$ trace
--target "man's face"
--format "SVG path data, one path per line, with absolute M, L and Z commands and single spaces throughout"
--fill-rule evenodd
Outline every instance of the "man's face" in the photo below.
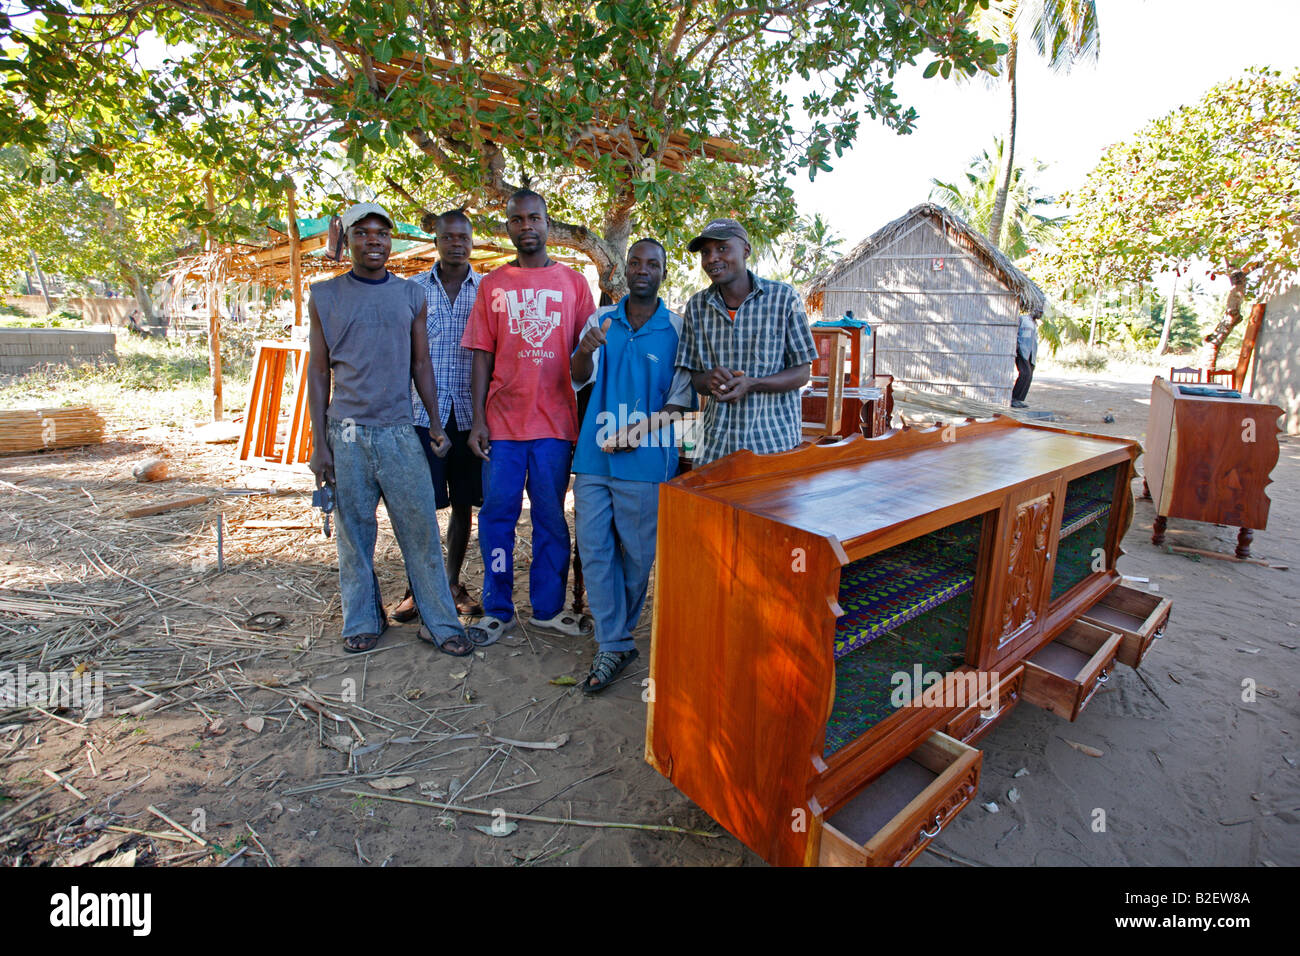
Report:
M 548 234 L 548 219 L 544 204 L 539 198 L 528 196 L 510 202 L 507 207 L 507 232 L 515 248 L 522 254 L 533 254 L 545 248 Z
M 740 278 L 745 273 L 747 256 L 750 250 L 748 243 L 736 237 L 724 239 L 707 239 L 701 244 L 699 251 L 701 267 L 714 284 L 726 284 Z
M 451 218 L 440 222 L 437 227 L 435 245 L 441 263 L 453 266 L 463 265 L 469 261 L 473 245 L 471 226 L 465 219 Z
M 353 224 L 348 231 L 348 243 L 353 263 L 367 269 L 379 269 L 384 267 L 391 252 L 391 226 L 380 216 L 371 214 Z
M 643 242 L 633 245 L 629 252 L 626 267 L 626 274 L 629 291 L 638 297 L 655 298 L 664 277 L 665 267 L 663 254 L 657 245 L 650 243 Z

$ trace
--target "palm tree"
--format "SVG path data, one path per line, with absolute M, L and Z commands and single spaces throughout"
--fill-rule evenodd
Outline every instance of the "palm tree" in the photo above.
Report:
M 1041 212 L 1055 203 L 1055 198 L 1042 193 L 1032 184 L 1030 173 L 1022 166 L 1014 166 L 1009 186 L 1004 195 L 1003 234 L 1002 250 L 1013 260 L 1020 260 L 1036 247 L 1054 242 L 1065 217 L 1050 217 Z M 1003 141 L 995 138 L 992 151 L 986 150 L 972 158 L 962 181 L 952 183 L 931 179 L 930 200 L 953 210 L 977 230 L 992 238 L 991 225 L 996 206 L 1003 160 Z M 1040 174 L 1047 166 L 1034 160 L 1032 174 Z
M 1016 137 L 1017 107 L 1016 75 L 1018 51 L 1022 37 L 1028 34 L 1039 54 L 1046 58 L 1053 70 L 1068 71 L 1075 62 L 1096 59 L 1099 47 L 1099 32 L 1095 0 L 993 0 L 986 10 L 977 9 L 974 24 L 979 35 L 1007 44 L 1008 49 L 1003 59 L 1003 70 L 1009 95 L 1009 110 L 1005 141 L 1008 145 L 1003 156 L 987 236 L 1000 249 L 1007 195 L 1011 186 Z

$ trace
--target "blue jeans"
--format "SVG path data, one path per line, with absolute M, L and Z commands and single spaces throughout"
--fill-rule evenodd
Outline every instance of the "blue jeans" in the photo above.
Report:
M 386 623 L 373 560 L 377 534 L 376 510 L 381 493 L 399 544 L 421 621 L 439 644 L 452 636 L 464 636 L 444 569 L 434 496 L 427 461 L 412 425 L 374 426 L 347 424 L 329 418 L 326 438 L 334 458 L 336 485 L 336 520 L 340 586 L 344 621 L 343 637 L 380 633 Z
M 484 568 L 483 607 L 486 615 L 509 622 L 516 613 L 513 598 L 513 558 L 517 523 L 521 513 L 524 490 L 528 494 L 532 527 L 532 557 L 529 593 L 534 617 L 544 619 L 553 617 L 563 609 L 570 557 L 570 539 L 564 509 L 573 445 L 565 440 L 547 438 L 526 441 L 492 440 L 490 458 L 483 466 L 483 503 L 479 513 L 479 540 Z
M 641 616 L 656 548 L 658 483 L 626 480 L 579 473 L 574 480 L 575 528 L 590 608 L 595 624 L 595 634 L 600 651 L 623 652 L 634 649 L 632 634 Z

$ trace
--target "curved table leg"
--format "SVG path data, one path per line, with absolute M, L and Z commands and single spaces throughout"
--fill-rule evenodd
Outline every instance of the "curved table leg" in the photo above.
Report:
M 1250 546 L 1253 539 L 1253 530 L 1243 527 L 1239 531 L 1236 549 L 1236 557 L 1240 559 L 1246 559 L 1250 557 Z

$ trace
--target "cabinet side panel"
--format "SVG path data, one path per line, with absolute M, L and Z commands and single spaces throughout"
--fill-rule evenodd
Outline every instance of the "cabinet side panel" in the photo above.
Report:
M 821 754 L 833 683 L 832 639 L 838 565 L 828 541 L 668 485 L 661 490 L 655 616 L 651 659 L 652 699 L 647 730 L 647 760 L 711 816 L 767 861 L 776 864 L 803 864 L 807 859 L 818 813 L 810 797 L 815 758 Z
M 1145 442 L 1144 477 L 1158 514 L 1167 514 L 1162 508 L 1168 504 L 1163 498 L 1167 482 L 1167 466 L 1169 462 L 1171 431 L 1173 427 L 1173 396 L 1163 379 L 1158 378 L 1152 383 L 1151 401 Z
M 1269 501 L 1265 491 L 1279 456 L 1276 420 L 1280 412 L 1276 407 L 1252 402 L 1200 401 L 1188 400 L 1176 402 L 1177 468 L 1168 511 L 1168 516 L 1263 530 L 1267 524 Z

